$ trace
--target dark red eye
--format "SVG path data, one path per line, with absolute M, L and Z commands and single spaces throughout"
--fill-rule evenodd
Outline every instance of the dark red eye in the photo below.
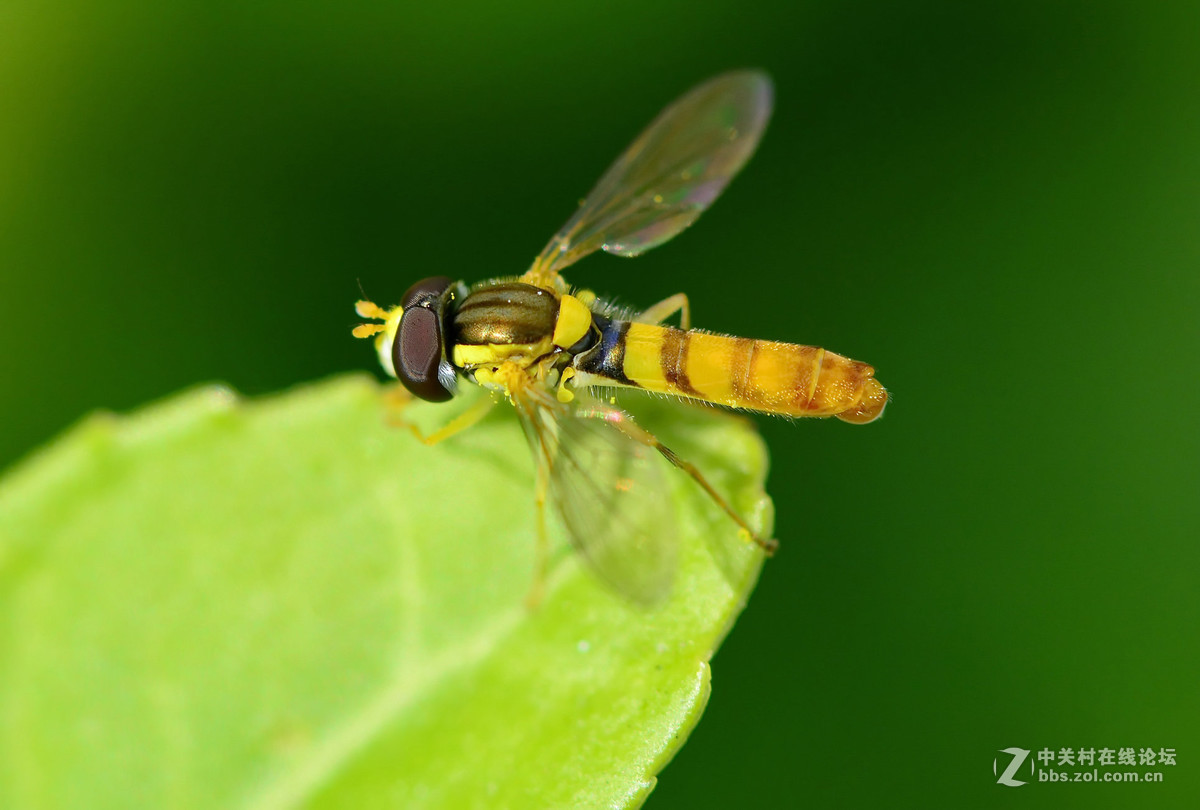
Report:
M 451 286 L 452 281 L 449 277 L 438 276 L 424 279 L 411 286 L 405 294 L 401 302 L 405 311 L 414 306 L 421 306 L 427 308 L 436 308 L 444 292 Z
M 442 402 L 452 398 L 453 390 L 445 384 L 439 372 L 446 363 L 445 354 L 443 319 L 445 304 L 445 293 L 452 283 L 448 277 L 432 277 L 414 284 L 403 297 L 403 312 L 398 331 L 392 345 L 392 363 L 397 377 L 412 394 L 427 401 Z

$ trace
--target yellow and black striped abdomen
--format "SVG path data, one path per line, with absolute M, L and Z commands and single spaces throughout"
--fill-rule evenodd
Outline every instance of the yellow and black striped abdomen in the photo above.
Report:
M 726 336 L 642 323 L 613 322 L 605 326 L 603 343 L 608 347 L 606 363 L 591 363 L 579 369 L 606 377 L 619 384 L 634 385 L 651 391 L 703 400 L 720 405 L 789 416 L 835 416 L 849 422 L 866 423 L 880 415 L 888 399 L 887 391 L 873 378 L 873 367 L 815 347 Z

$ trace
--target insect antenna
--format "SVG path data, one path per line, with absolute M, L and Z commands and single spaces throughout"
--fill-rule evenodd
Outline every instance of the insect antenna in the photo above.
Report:
M 388 312 L 369 300 L 359 300 L 355 306 L 355 311 L 360 317 L 382 321 L 384 323 L 361 323 L 352 330 L 352 334 L 358 338 L 367 338 L 386 330 L 386 322 L 388 318 Z

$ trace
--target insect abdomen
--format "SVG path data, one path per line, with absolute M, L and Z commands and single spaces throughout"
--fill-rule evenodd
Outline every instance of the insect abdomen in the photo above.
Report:
M 874 379 L 872 366 L 815 347 L 718 335 L 648 324 L 613 322 L 606 327 L 600 348 L 608 345 L 608 352 L 579 369 L 619 382 L 653 391 L 698 399 L 721 405 L 789 416 L 835 416 L 854 423 L 869 422 L 882 413 L 888 397 L 885 389 Z

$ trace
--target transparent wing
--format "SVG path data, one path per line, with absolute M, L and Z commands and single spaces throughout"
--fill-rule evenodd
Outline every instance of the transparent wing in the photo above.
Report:
M 535 260 L 529 274 L 551 281 L 559 271 L 598 249 L 630 258 L 666 242 L 690 225 L 716 198 L 753 153 L 771 115 L 773 91 L 769 76 L 756 70 L 726 73 L 700 85 L 669 105 L 608 169 L 575 213 Z
M 583 394 L 572 407 L 519 406 L 522 423 L 539 464 L 547 465 L 549 476 L 549 496 L 574 547 L 600 578 L 622 595 L 644 606 L 658 603 L 669 595 L 678 561 L 676 517 L 664 481 L 666 462 L 652 449 L 623 434 L 613 423 L 631 418 L 625 412 L 600 404 Z

